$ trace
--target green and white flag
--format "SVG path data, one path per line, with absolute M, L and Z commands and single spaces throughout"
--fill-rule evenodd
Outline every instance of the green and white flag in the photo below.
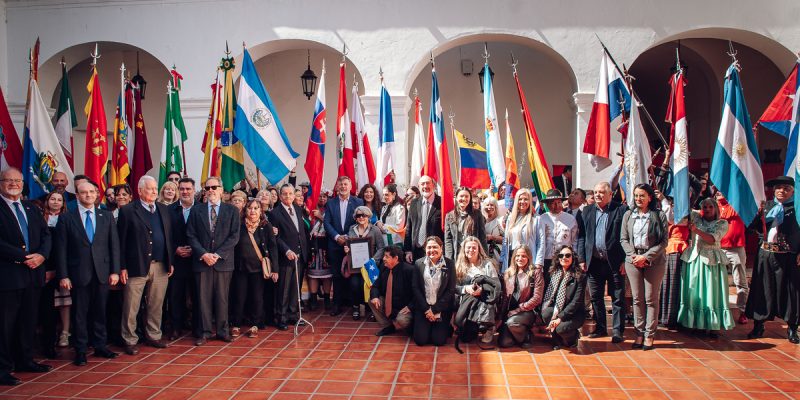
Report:
M 70 169 L 74 170 L 73 151 L 73 129 L 77 127 L 77 121 L 74 104 L 68 82 L 66 64 L 62 63 L 62 68 L 61 91 L 59 102 L 54 124 L 55 133 L 67 161 Z
M 159 188 L 166 182 L 167 174 L 171 171 L 177 171 L 183 173 L 183 165 L 182 143 L 187 140 L 187 136 L 180 108 L 180 104 L 178 91 L 173 89 L 171 83 L 168 86 L 169 92 L 167 99 L 165 118 L 164 135 L 161 154 L 159 181 Z

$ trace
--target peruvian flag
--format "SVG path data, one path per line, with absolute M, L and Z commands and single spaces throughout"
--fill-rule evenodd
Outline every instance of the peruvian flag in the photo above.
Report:
M 350 127 L 349 115 L 347 111 L 346 86 L 345 73 L 345 63 L 340 63 L 340 72 L 339 91 L 337 113 L 337 133 L 339 162 L 338 177 L 345 176 L 350 178 L 352 182 L 355 182 L 354 158 L 354 142 L 352 133 Z M 358 189 L 356 185 L 352 185 L 351 195 L 356 195 Z
M 623 118 L 623 112 L 630 112 L 630 94 L 621 76 L 614 66 L 608 54 L 604 48 L 600 67 L 598 84 L 584 143 L 583 152 L 589 155 L 589 159 L 596 171 L 600 171 L 611 165 L 610 154 L 610 135 L 612 124 L 619 125 L 618 118 Z
M 381 89 L 379 113 L 379 130 L 378 134 L 379 140 L 378 169 L 375 183 L 379 190 L 391 180 L 391 174 L 395 167 L 394 164 L 395 140 L 393 126 L 391 99 L 382 81 Z
M 375 163 L 371 152 L 371 148 L 365 128 L 364 118 L 357 87 L 354 83 L 351 95 L 351 131 L 352 135 L 355 139 L 355 145 L 354 150 L 356 154 L 356 175 L 355 186 L 360 188 L 367 184 L 375 181 L 376 177 Z
M 323 64 L 322 71 L 317 90 L 317 95 L 308 146 L 306 160 L 304 166 L 310 182 L 310 188 L 306 198 L 305 205 L 308 210 L 312 210 L 316 209 L 324 177 L 324 153 L 326 137 L 326 120 L 325 97 L 325 69 Z
M 427 148 L 426 143 L 426 137 L 424 136 L 421 119 L 421 112 L 422 108 L 421 101 L 415 92 L 414 108 L 415 106 L 415 118 L 414 135 L 412 152 L 410 186 L 417 186 L 423 170 L 423 163 L 426 159 Z
M 443 116 L 440 98 L 438 82 L 435 66 L 432 63 L 432 89 L 428 135 L 428 154 L 424 174 L 439 182 L 442 205 L 442 227 L 444 228 L 445 217 L 447 213 L 454 209 L 454 196 L 448 149 L 446 138 L 444 133 Z

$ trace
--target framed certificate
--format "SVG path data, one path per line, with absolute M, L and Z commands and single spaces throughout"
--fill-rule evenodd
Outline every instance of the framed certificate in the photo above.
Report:
M 359 270 L 364 267 L 365 263 L 367 263 L 371 257 L 370 256 L 369 239 L 365 238 L 354 238 L 349 240 L 348 246 L 350 247 L 350 252 L 352 264 L 352 269 Z

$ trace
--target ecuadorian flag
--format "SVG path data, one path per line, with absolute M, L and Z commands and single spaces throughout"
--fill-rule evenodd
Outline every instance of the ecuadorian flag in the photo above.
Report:
M 469 139 L 462 133 L 457 130 L 454 130 L 459 151 L 460 167 L 460 186 L 479 189 L 485 189 L 490 187 L 491 183 L 487 162 L 487 158 L 486 149 Z

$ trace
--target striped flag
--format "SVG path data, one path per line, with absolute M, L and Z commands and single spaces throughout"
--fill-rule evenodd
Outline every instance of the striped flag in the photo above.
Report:
M 22 168 L 23 148 L 16 130 L 13 124 L 3 95 L 2 88 L 0 88 L 0 169 L 5 169 L 9 167 Z
M 432 90 L 430 112 L 428 142 L 428 164 L 431 164 L 431 153 L 435 156 L 434 164 L 436 169 L 434 175 L 428 175 L 439 182 L 442 205 L 442 210 L 441 219 L 443 228 L 447 213 L 454 209 L 454 190 L 452 180 L 447 140 L 444 130 L 443 117 L 438 81 L 435 66 L 432 61 L 431 65 L 432 79 Z
M 220 122 L 219 149 L 219 175 L 222 179 L 225 191 L 232 191 L 234 186 L 245 178 L 244 159 L 244 152 L 242 144 L 235 133 L 236 106 L 237 102 L 234 87 L 233 71 L 235 67 L 233 56 L 221 60 L 220 68 L 224 76 L 220 88 L 220 94 L 221 100 L 219 112 L 217 117 Z
M 638 105 L 631 108 L 626 139 L 624 149 L 624 162 L 626 193 L 632 194 L 636 185 L 649 182 L 649 168 L 652 163 L 652 155 L 645 131 L 638 110 Z M 635 209 L 634 199 L 632 195 L 628 199 L 629 208 Z
M 307 209 L 312 210 L 316 209 L 319 196 L 322 189 L 322 183 L 324 179 L 324 160 L 326 136 L 325 77 L 324 60 L 321 76 L 319 80 L 311 131 L 309 139 L 305 164 L 304 168 L 309 178 L 310 184 L 309 191 L 306 198 L 305 203 Z
M 367 184 L 375 181 L 376 177 L 376 172 L 374 159 L 372 155 L 372 149 L 366 132 L 363 114 L 357 87 L 354 83 L 351 94 L 351 131 L 356 141 L 354 150 L 357 154 L 356 159 L 356 180 L 355 182 L 358 187 L 362 187 Z
M 338 177 L 345 176 L 350 178 L 352 182 L 356 182 L 354 163 L 354 143 L 349 116 L 347 109 L 345 63 L 340 63 L 340 70 L 339 89 L 337 111 L 337 134 L 338 156 Z M 359 188 L 355 185 L 351 185 L 351 194 L 355 196 Z
M 459 186 L 462 186 L 477 189 L 487 189 L 492 185 L 489 169 L 487 163 L 487 150 L 473 141 L 467 138 L 464 134 L 459 131 L 454 129 L 454 133 L 459 151 L 459 165 L 460 169 Z
M 375 184 L 380 191 L 384 185 L 389 183 L 391 178 L 390 174 L 394 171 L 395 138 L 394 133 L 392 111 L 391 98 L 382 81 L 379 112 L 379 127 L 378 136 L 379 140 L 378 161 Z
M 797 95 L 800 84 L 800 79 L 798 79 L 798 67 L 800 64 L 800 60 L 798 60 L 783 85 L 757 122 L 768 129 L 785 137 L 788 141 L 784 171 L 784 175 L 793 177 L 796 169 L 798 152 L 797 151 L 799 143 L 798 138 L 800 128 L 798 125 L 798 114 L 800 111 L 800 99 Z
M 484 122 L 486 145 L 487 164 L 491 180 L 491 187 L 492 191 L 496 191 L 500 184 L 506 181 L 506 177 L 505 160 L 500 135 L 495 100 L 492 83 L 491 74 L 486 72 L 483 79 L 484 95 Z M 484 67 L 485 71 L 491 71 L 487 61 Z
M 132 97 L 132 90 L 127 83 L 124 76 L 124 67 L 123 65 L 121 81 L 121 91 L 118 97 L 118 103 L 116 109 L 113 141 L 112 154 L 112 167 L 110 179 L 110 186 L 126 183 L 131 171 L 128 155 L 129 155 L 128 146 L 130 132 L 128 120 L 128 108 L 132 105 L 128 102 Z
M 533 182 L 533 189 L 539 200 L 543 199 L 547 191 L 553 188 L 553 184 L 548 165 L 544 156 L 534 124 L 527 103 L 524 93 L 522 89 L 516 69 L 514 69 L 514 75 L 522 110 L 522 114 L 526 132 L 526 142 L 529 165 L 531 169 L 531 174 Z
M 684 90 L 686 83 L 683 70 L 679 69 L 670 79 L 671 92 L 666 120 L 671 124 L 670 149 L 670 163 L 673 175 L 670 196 L 673 197 L 674 223 L 677 223 L 689 215 L 690 209 L 688 166 L 689 155 L 687 125 L 685 113 L 685 105 Z
M 210 106 L 209 113 L 201 149 L 204 154 L 203 163 L 201 173 L 201 182 L 204 182 L 209 176 L 220 176 L 219 144 L 222 130 L 222 119 L 221 114 L 223 102 L 222 95 L 222 86 L 220 83 L 222 72 L 219 68 L 214 82 L 211 86 L 212 92 L 212 103 Z
M 584 143 L 583 152 L 589 155 L 589 159 L 596 171 L 600 171 L 611 165 L 610 154 L 610 134 L 612 124 L 619 124 L 618 119 L 623 117 L 623 112 L 630 112 L 630 94 L 620 74 L 614 66 L 607 52 L 604 48 L 600 67 L 598 84 Z
M 518 168 L 516 160 L 515 148 L 508 118 L 508 111 L 506 108 L 505 113 L 506 143 L 505 154 L 506 181 L 505 192 L 505 199 L 506 207 L 510 209 L 513 203 L 513 199 L 520 187 L 519 177 L 517 172 Z
M 762 202 L 765 201 L 764 184 L 758 152 L 749 115 L 747 109 L 739 76 L 738 64 L 734 62 L 728 69 L 725 76 L 724 99 L 720 128 L 711 166 L 710 176 L 711 180 L 722 193 L 734 209 L 741 217 L 745 225 L 749 225 L 755 217 Z
M 426 138 L 422 126 L 421 116 L 422 106 L 421 101 L 415 93 L 414 105 L 415 109 L 415 119 L 411 166 L 410 177 L 410 186 L 417 186 L 423 170 L 423 162 L 425 161 L 427 153 Z
M 66 64 L 62 61 L 62 68 L 61 91 L 55 119 L 55 132 L 71 170 L 74 169 L 73 148 L 73 130 L 78 126 L 74 104 L 68 82 Z
M 256 166 L 265 176 L 269 182 L 280 182 L 296 165 L 296 159 L 299 155 L 292 148 L 284 128 L 279 119 L 274 105 L 258 75 L 249 52 L 245 49 L 238 93 L 239 95 L 236 114 L 236 120 L 240 122 L 234 125 L 234 135 L 242 142 L 243 146 Z
M 181 144 L 187 139 L 186 131 L 181 113 L 180 106 L 179 95 L 177 90 L 173 88 L 172 82 L 169 82 L 165 116 L 164 133 L 162 144 L 162 148 L 159 178 L 159 187 L 165 183 L 167 179 L 167 174 L 172 171 L 184 172 L 184 163 Z

